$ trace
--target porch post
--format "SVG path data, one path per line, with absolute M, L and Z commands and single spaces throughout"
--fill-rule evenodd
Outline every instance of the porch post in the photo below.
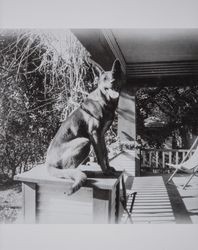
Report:
M 136 88 L 132 87 L 131 84 L 126 84 L 121 92 L 118 107 L 118 135 L 122 143 L 123 142 L 131 142 L 136 141 L 136 92 Z M 130 167 L 134 168 L 134 172 L 135 176 L 139 176 L 140 174 L 140 166 L 139 153 L 138 151 L 134 149 L 132 153 L 134 157 L 133 156 L 134 161 L 131 164 L 133 165 Z

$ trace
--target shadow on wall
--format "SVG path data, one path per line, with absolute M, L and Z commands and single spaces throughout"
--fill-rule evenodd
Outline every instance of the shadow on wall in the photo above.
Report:
M 133 123 L 135 123 L 135 112 L 133 110 L 126 108 L 118 108 L 117 113 L 118 111 L 118 115 L 122 117 L 124 119 Z
M 127 140 L 128 141 L 135 141 L 135 138 L 134 138 L 124 131 L 122 130 L 121 132 L 125 137 Z
M 118 131 L 120 139 L 126 141 L 132 141 L 136 140 L 136 116 L 135 109 L 136 111 L 135 100 L 135 96 L 125 91 L 127 91 L 126 89 L 121 92 L 121 93 L 118 106 L 118 111 L 117 109 L 118 115 Z

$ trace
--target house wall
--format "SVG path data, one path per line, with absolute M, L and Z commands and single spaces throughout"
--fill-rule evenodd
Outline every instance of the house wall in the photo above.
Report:
M 126 141 L 132 141 L 136 140 L 136 96 L 135 98 L 136 93 L 136 89 L 129 85 L 130 84 L 125 84 L 127 85 L 124 85 L 122 90 L 120 96 L 118 107 L 118 135 L 121 141 L 125 142 Z

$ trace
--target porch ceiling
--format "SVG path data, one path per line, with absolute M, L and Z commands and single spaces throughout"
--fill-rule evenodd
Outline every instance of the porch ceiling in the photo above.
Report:
M 193 80 L 198 79 L 198 29 L 92 29 L 86 30 L 83 29 L 79 30 L 72 30 L 72 31 L 91 54 L 93 59 L 100 64 L 104 69 L 109 70 L 115 58 L 119 58 L 121 62 L 123 71 L 126 73 L 126 77 L 128 81 L 135 80 L 139 81 L 147 79 L 155 80 L 170 78 L 174 79 L 175 77 L 190 78 Z
M 114 29 L 116 30 L 111 30 L 127 64 L 137 63 L 156 62 L 185 61 L 194 60 L 198 60 L 198 30 L 196 29 L 146 29 Z

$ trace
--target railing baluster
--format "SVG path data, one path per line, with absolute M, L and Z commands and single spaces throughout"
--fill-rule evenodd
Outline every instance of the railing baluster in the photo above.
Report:
M 144 167 L 145 165 L 145 157 L 146 159 L 145 155 L 145 151 L 141 150 L 140 152 L 141 166 Z
M 180 163 L 179 162 L 179 153 L 180 152 L 176 151 L 176 164 Z
M 184 150 L 182 153 L 182 162 L 184 158 L 186 154 L 186 153 Z
M 169 164 L 172 164 L 172 153 L 173 152 L 169 151 Z
M 162 151 L 162 167 L 164 170 L 165 166 L 165 153 L 166 152 Z
M 152 165 L 152 151 L 149 151 L 149 166 L 151 169 Z
M 150 152 L 146 151 L 146 165 L 148 168 L 149 164 L 149 153 Z
M 155 165 L 157 169 L 159 166 L 159 151 L 155 151 L 155 156 L 156 154 L 155 158 L 156 160 Z

